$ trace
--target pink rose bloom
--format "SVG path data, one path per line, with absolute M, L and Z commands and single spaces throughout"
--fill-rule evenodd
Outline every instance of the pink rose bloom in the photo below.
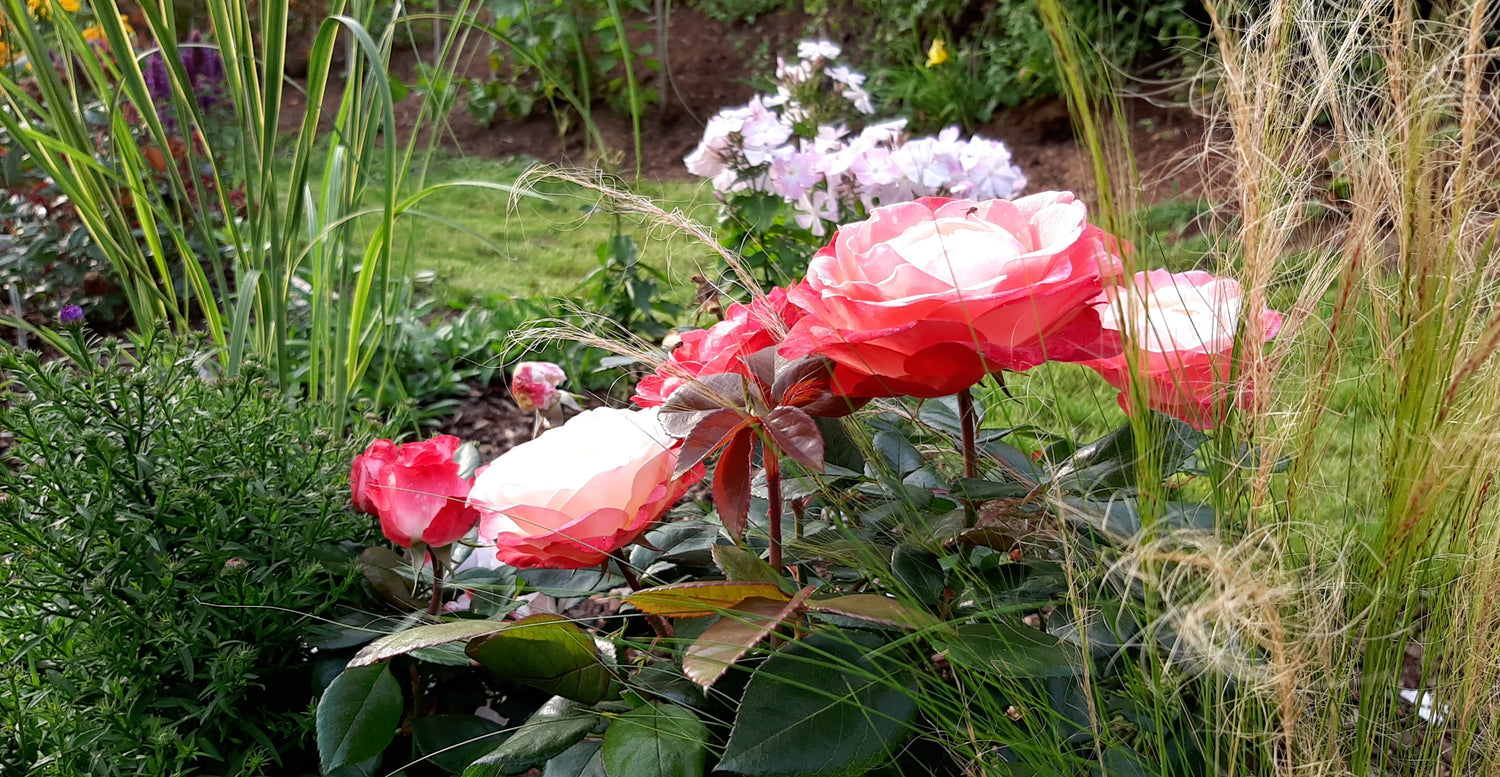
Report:
M 396 459 L 398 447 L 392 441 L 385 439 L 376 439 L 367 447 L 366 451 L 354 458 L 351 471 L 352 502 L 355 508 L 361 512 L 371 515 L 378 515 L 374 497 L 379 474 L 385 467 Z
M 479 514 L 466 504 L 472 481 L 459 476 L 460 466 L 454 459 L 461 440 L 449 434 L 424 441 L 395 445 L 388 440 L 377 440 L 360 456 L 356 457 L 351 474 L 355 507 L 379 517 L 384 536 L 404 548 L 420 542 L 430 547 L 446 546 L 463 537 L 478 522 Z
M 560 366 L 550 362 L 520 362 L 513 372 L 510 386 L 512 394 L 519 408 L 524 412 L 545 411 L 550 409 L 560 401 L 561 393 L 557 387 L 566 380 L 566 375 Z
M 746 374 L 744 359 L 749 355 L 779 343 L 782 332 L 800 317 L 801 311 L 789 304 L 785 290 L 777 288 L 771 291 L 763 300 L 750 303 L 734 303 L 727 309 L 725 319 L 709 329 L 692 330 L 681 335 L 681 343 L 655 373 L 641 380 L 631 401 L 643 408 L 660 406 L 679 387 L 696 377 L 724 373 Z
M 1087 303 L 1102 292 L 1102 279 L 1119 273 L 1113 238 L 1086 222 L 1086 208 L 1069 192 L 1049 192 L 1014 200 L 967 201 L 930 198 L 878 208 L 864 221 L 842 226 L 830 244 L 813 257 L 804 282 L 788 290 L 788 299 L 805 313 L 788 334 L 779 352 L 788 359 L 816 353 L 836 361 L 834 391 L 850 398 L 905 396 L 930 398 L 962 392 L 991 371 L 1026 369 L 1048 360 L 1074 360 L 1100 355 L 1099 314 Z
M 468 502 L 482 513 L 479 536 L 482 543 L 493 543 L 497 560 L 515 567 L 569 569 L 600 565 L 614 551 L 631 542 L 670 508 L 703 473 L 701 467 L 674 481 L 672 474 L 677 462 L 677 449 L 658 424 L 658 410 L 635 411 L 603 408 L 587 411 L 500 456 L 478 475 Z
M 1117 350 L 1124 347 L 1127 331 L 1140 349 L 1136 379 L 1144 381 L 1149 407 L 1186 421 L 1197 429 L 1212 429 L 1224 416 L 1232 402 L 1243 400 L 1253 388 L 1246 382 L 1235 383 L 1236 372 L 1232 357 L 1244 294 L 1239 282 L 1196 270 L 1176 275 L 1164 270 L 1136 273 L 1133 283 L 1109 288 L 1093 302 L 1100 315 L 1106 342 Z M 1128 413 L 1131 405 L 1126 395 L 1133 378 L 1125 353 L 1119 352 L 1113 356 L 1084 362 L 1122 392 L 1118 401 Z M 1280 331 L 1283 320 L 1278 312 L 1266 310 L 1257 327 L 1247 327 L 1247 335 L 1270 340 Z

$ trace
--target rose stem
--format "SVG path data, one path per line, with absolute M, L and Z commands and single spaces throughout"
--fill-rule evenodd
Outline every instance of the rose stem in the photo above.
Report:
M 793 531 L 794 541 L 801 540 L 803 532 L 803 526 L 805 518 L 805 498 L 791 500 L 794 519 L 794 527 Z M 793 567 L 791 571 L 794 581 L 801 583 L 800 566 L 798 567 Z
M 783 570 L 781 522 L 782 514 L 782 492 L 780 478 L 779 456 L 773 445 L 763 445 L 763 456 L 768 492 L 769 554 L 769 564 L 777 570 Z
M 646 619 L 660 639 L 673 637 L 673 630 L 669 622 L 663 616 L 646 614 Z M 615 560 L 629 588 L 634 592 L 640 592 L 642 588 L 639 578 L 623 558 L 616 557 Z
M 443 587 L 442 582 L 442 566 L 437 554 L 430 549 L 427 555 L 432 560 L 433 574 L 432 590 L 428 608 L 428 615 L 437 617 L 441 609 Z
M 971 390 L 966 388 L 956 395 L 959 413 L 963 459 L 963 474 L 966 479 L 974 479 L 978 477 L 976 440 L 978 420 L 973 401 Z M 975 504 L 972 500 L 963 500 L 966 528 L 972 528 L 977 523 L 977 512 Z

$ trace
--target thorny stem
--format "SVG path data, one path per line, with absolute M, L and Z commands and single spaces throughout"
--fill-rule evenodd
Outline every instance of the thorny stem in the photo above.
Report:
M 663 616 L 647 614 L 645 617 L 659 638 L 669 638 L 673 636 L 673 630 L 670 623 Z M 624 559 L 616 558 L 616 564 L 619 568 L 629 588 L 634 592 L 640 592 L 642 588 L 639 578 Z M 606 562 L 606 572 L 609 567 Z
M 977 457 L 977 445 L 976 441 L 978 420 L 973 401 L 971 389 L 965 389 L 956 395 L 958 404 L 963 460 L 963 474 L 966 479 L 974 479 L 978 477 Z M 966 528 L 972 528 L 977 522 L 977 512 L 975 504 L 972 500 L 963 500 Z
M 769 564 L 777 570 L 783 570 L 781 522 L 782 514 L 782 495 L 779 458 L 774 446 L 763 445 L 763 456 L 768 492 L 769 554 Z

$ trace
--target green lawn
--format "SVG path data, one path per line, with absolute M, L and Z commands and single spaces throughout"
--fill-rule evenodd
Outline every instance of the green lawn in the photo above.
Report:
M 492 296 L 565 296 L 599 264 L 597 250 L 610 236 L 614 220 L 599 196 L 573 185 L 554 181 L 538 184 L 535 191 L 548 199 L 529 197 L 511 198 L 500 192 L 474 188 L 450 188 L 424 201 L 420 210 L 441 220 L 409 218 L 401 228 L 414 245 L 417 269 L 434 273 L 439 291 L 455 299 L 481 299 Z M 706 261 L 713 261 L 710 250 L 656 228 L 649 237 L 641 224 L 622 219 L 621 229 L 636 236 L 643 261 L 667 272 L 684 294 L 691 296 L 691 278 Z M 511 185 L 533 163 L 518 159 L 495 160 L 449 156 L 437 158 L 425 177 L 428 183 L 470 180 Z M 713 224 L 717 207 L 707 182 L 645 182 L 631 189 L 648 196 L 669 211 L 676 208 L 700 222 Z

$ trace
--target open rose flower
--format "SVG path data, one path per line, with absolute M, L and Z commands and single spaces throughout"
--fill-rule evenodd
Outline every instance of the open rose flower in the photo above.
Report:
M 566 423 L 504 453 L 478 475 L 468 501 L 481 512 L 480 543 L 493 543 L 497 560 L 516 567 L 568 569 L 599 565 L 614 551 L 634 540 L 680 498 L 703 474 L 701 467 L 680 478 L 672 478 L 678 455 L 672 440 L 660 429 L 656 409 L 640 411 L 600 408 L 580 413 Z
M 404 548 L 419 542 L 431 547 L 446 546 L 463 537 L 478 521 L 480 515 L 466 504 L 472 481 L 460 476 L 461 466 L 454 460 L 461 441 L 456 436 L 443 435 L 424 441 L 397 445 L 388 440 L 375 440 L 353 463 L 351 474 L 352 499 L 357 509 L 379 517 L 384 536 Z
M 745 358 L 765 348 L 777 345 L 784 331 L 800 317 L 801 311 L 788 303 L 785 290 L 773 289 L 766 297 L 748 304 L 735 302 L 728 309 L 724 320 L 707 329 L 693 330 L 682 334 L 680 344 L 654 374 L 641 380 L 631 401 L 641 407 L 654 407 L 663 404 L 673 391 L 694 378 L 714 374 L 727 373 L 746 374 Z
M 908 396 L 930 398 L 962 392 L 991 371 L 1026 369 L 1048 360 L 1075 360 L 1098 355 L 1100 332 L 1098 313 L 1086 303 L 1102 291 L 1102 278 L 1118 274 L 1113 238 L 1087 223 L 1085 206 L 1068 192 L 1047 192 L 1015 200 L 970 201 L 930 198 L 878 208 L 866 220 L 840 227 L 832 243 L 812 258 L 805 281 L 788 291 L 788 299 L 805 313 L 789 333 L 780 350 L 788 359 L 816 353 L 835 361 L 834 390 L 848 397 Z
M 1144 382 L 1149 407 L 1183 420 L 1200 429 L 1213 428 L 1222 419 L 1233 401 L 1241 400 L 1252 388 L 1247 382 L 1239 381 L 1232 359 L 1244 294 L 1239 282 L 1198 271 L 1174 274 L 1164 270 L 1137 273 L 1132 283 L 1108 289 L 1093 302 L 1099 312 L 1107 344 L 1113 344 L 1118 353 L 1110 357 L 1084 362 L 1122 392 L 1119 404 L 1129 412 L 1128 392 L 1133 374 L 1123 348 L 1129 336 L 1140 349 L 1134 376 Z M 1282 327 L 1282 315 L 1267 309 L 1256 327 L 1247 327 L 1246 334 L 1270 340 Z

